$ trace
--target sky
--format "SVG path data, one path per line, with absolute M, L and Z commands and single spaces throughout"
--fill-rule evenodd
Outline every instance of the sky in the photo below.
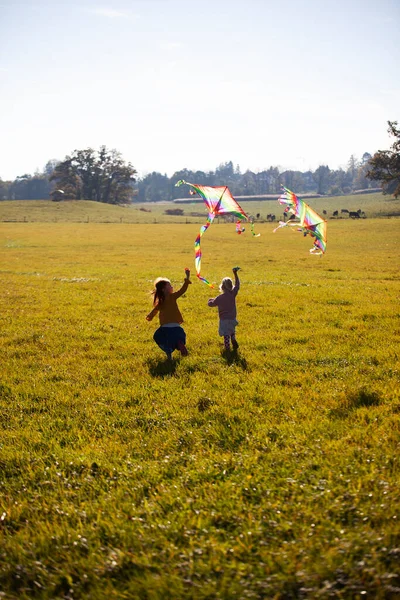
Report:
M 85 0 L 64 2 L 57 0 L 0 0 L 0 179 L 7 180 L 42 170 L 50 159 L 62 160 L 76 149 L 105 147 L 118 150 L 137 170 L 140 176 L 155 171 L 171 176 L 182 168 L 209 171 L 228 161 L 256 172 L 273 167 L 303 171 L 327 164 L 331 169 L 346 168 L 351 155 L 359 159 L 366 152 L 389 149 L 393 141 L 387 131 L 387 121 L 400 121 L 400 0 L 209 0 Z

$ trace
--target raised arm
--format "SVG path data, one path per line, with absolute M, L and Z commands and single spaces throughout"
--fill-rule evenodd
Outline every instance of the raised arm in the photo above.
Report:
M 186 277 L 185 278 L 182 286 L 178 291 L 173 293 L 174 298 L 178 298 L 183 295 L 186 291 L 188 287 L 192 282 L 190 280 L 190 270 L 186 267 L 185 272 Z
M 234 282 L 234 286 L 232 292 L 236 295 L 238 292 L 240 288 L 240 281 L 238 275 L 238 270 L 241 268 L 239 267 L 235 267 L 231 270 L 233 271 L 235 281 Z

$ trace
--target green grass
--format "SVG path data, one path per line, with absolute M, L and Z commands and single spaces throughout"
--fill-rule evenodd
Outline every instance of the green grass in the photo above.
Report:
M 216 292 L 195 280 L 179 304 L 185 320 L 189 356 L 167 364 L 151 337 L 158 323 L 144 321 L 151 306 L 150 293 L 155 276 L 167 275 L 177 287 L 184 278 L 184 266 L 193 266 L 193 242 L 199 228 L 196 224 L 1 223 L 0 350 L 0 599 L 190 599 L 399 598 L 399 470 L 400 410 L 399 377 L 399 248 L 398 219 L 366 219 L 360 222 L 342 219 L 329 221 L 327 254 L 322 257 L 309 256 L 310 240 L 286 229 L 273 234 L 271 224 L 259 224 L 260 237 L 236 236 L 232 225 L 212 225 L 202 240 L 204 275 L 217 284 L 237 263 L 242 267 L 238 309 L 238 353 L 226 356 L 221 351 L 216 311 L 207 307 L 207 299 Z

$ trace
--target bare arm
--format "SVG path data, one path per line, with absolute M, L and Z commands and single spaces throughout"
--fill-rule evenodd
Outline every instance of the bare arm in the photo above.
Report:
M 234 267 L 233 270 L 234 277 L 235 279 L 233 291 L 235 294 L 236 295 L 240 288 L 240 281 L 237 273 L 239 269 L 239 267 Z
M 146 320 L 149 321 L 151 321 L 157 313 L 159 309 L 159 307 L 157 306 L 155 307 L 154 307 L 152 311 L 146 316 Z
M 183 295 L 186 291 L 188 287 L 192 282 L 190 280 L 190 270 L 186 268 L 185 270 L 185 274 L 186 276 L 182 286 L 178 291 L 173 294 L 175 298 L 178 298 Z

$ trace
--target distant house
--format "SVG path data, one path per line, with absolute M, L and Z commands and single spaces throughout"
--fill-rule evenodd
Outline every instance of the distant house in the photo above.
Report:
M 380 188 L 376 187 L 378 188 L 373 188 L 361 189 L 352 191 L 352 195 L 363 194 L 376 193 L 380 193 L 382 192 L 382 188 Z

